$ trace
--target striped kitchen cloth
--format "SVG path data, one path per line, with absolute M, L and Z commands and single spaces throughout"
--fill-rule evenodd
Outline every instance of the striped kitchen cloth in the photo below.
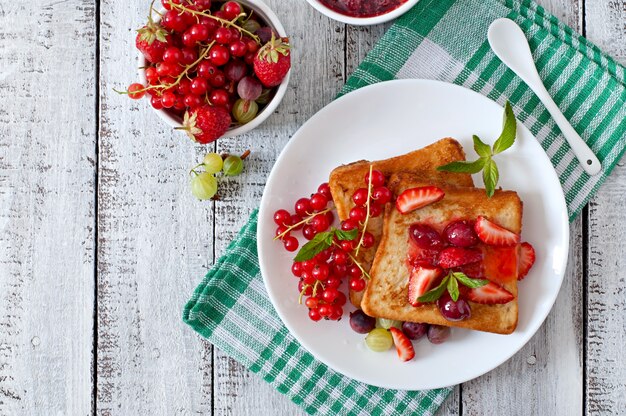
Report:
M 479 92 L 502 104 L 508 99 L 514 105 L 517 118 L 532 131 L 548 154 L 558 173 L 564 190 L 571 220 L 575 217 L 605 179 L 620 158 L 626 146 L 626 81 L 624 68 L 531 1 L 493 0 L 422 0 L 391 27 L 347 82 L 342 94 L 377 82 L 399 78 L 428 78 L 459 84 Z M 329 415 L 429 415 L 435 413 L 449 392 L 449 388 L 424 391 L 397 391 L 369 386 L 339 374 L 318 361 L 295 340 L 278 317 L 267 295 L 260 275 L 256 242 L 257 213 L 255 212 L 235 240 L 207 274 L 184 309 L 183 320 L 217 347 L 260 376 L 310 414 Z M 486 37 L 488 25 L 499 17 L 509 17 L 520 25 L 528 37 L 540 75 L 556 102 L 577 131 L 591 146 L 603 164 L 602 174 L 591 177 L 584 172 L 546 110 L 527 86 L 500 62 L 490 50 Z

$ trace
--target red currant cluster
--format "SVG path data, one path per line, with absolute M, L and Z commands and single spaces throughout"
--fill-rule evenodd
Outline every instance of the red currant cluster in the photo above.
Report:
M 282 241 L 286 250 L 292 252 L 298 249 L 299 243 L 296 237 L 291 235 L 291 231 L 301 230 L 304 237 L 308 240 L 312 240 L 316 234 L 326 231 L 334 221 L 334 215 L 332 211 L 328 206 L 332 199 L 328 183 L 323 183 L 318 187 L 318 191 L 310 196 L 310 198 L 301 198 L 296 201 L 294 208 L 295 215 L 284 209 L 280 209 L 274 213 L 274 220 L 278 227 L 276 230 L 276 237 Z
M 131 84 L 126 92 L 133 99 L 140 99 L 147 93 L 150 97 L 151 105 L 156 109 L 166 109 L 177 116 L 182 116 L 187 109 L 192 110 L 209 105 L 223 108 L 240 123 L 247 123 L 257 115 L 259 107 L 269 103 L 274 89 L 264 87 L 255 74 L 253 64 L 261 44 L 272 39 L 273 31 L 266 23 L 234 1 L 212 3 L 211 0 L 161 0 L 166 11 L 159 22 L 152 21 L 152 10 L 147 24 L 137 32 L 136 46 L 142 52 L 149 64 L 144 70 L 148 86 L 137 83 Z
M 284 209 L 277 210 L 274 215 L 274 220 L 277 225 L 276 238 L 282 240 L 286 250 L 295 251 L 299 245 L 297 238 L 290 233 L 299 229 L 307 240 L 313 240 L 319 233 L 324 233 L 330 237 L 318 243 L 326 245 L 313 257 L 303 261 L 295 261 L 292 266 L 292 273 L 299 278 L 298 289 L 301 297 L 307 297 L 305 303 L 309 310 L 309 317 L 315 322 L 323 318 L 333 320 L 341 319 L 347 296 L 338 289 L 344 278 L 348 278 L 348 286 L 354 291 L 363 291 L 366 285 L 367 273 L 356 259 L 360 248 L 371 248 L 375 243 L 375 237 L 366 230 L 369 219 L 381 215 L 385 204 L 391 200 L 391 193 L 385 186 L 385 177 L 381 171 L 371 170 L 365 177 L 366 188 L 360 188 L 352 195 L 356 206 L 350 212 L 350 218 L 341 222 L 340 229 L 343 233 L 340 238 L 336 230 L 327 232 L 335 219 L 328 205 L 332 200 L 329 185 L 325 183 L 319 186 L 317 193 L 312 194 L 310 198 L 301 198 L 295 204 L 295 215 Z M 348 232 L 354 233 L 346 238 Z M 306 250 L 306 244 L 301 250 Z

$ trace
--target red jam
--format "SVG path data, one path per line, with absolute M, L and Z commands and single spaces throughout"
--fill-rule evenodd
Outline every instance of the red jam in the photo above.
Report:
M 347 16 L 360 18 L 380 16 L 400 7 L 403 4 L 408 0 L 319 0 L 323 5 L 336 12 Z

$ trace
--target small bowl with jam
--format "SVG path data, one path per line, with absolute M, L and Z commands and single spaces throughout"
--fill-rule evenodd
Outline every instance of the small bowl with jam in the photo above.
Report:
M 412 8 L 419 0 L 307 0 L 310 5 L 325 15 L 333 19 L 347 24 L 356 25 L 371 25 L 383 23 L 396 18 L 403 14 Z

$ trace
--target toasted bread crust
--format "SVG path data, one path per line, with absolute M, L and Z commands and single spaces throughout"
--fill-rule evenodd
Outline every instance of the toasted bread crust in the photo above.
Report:
M 360 306 L 367 315 L 404 321 L 419 322 L 458 327 L 503 334 L 510 334 L 516 329 L 518 316 L 517 287 L 517 275 L 513 276 L 503 286 L 516 297 L 513 301 L 502 305 L 484 305 L 470 302 L 472 313 L 470 318 L 462 321 L 452 322 L 445 319 L 433 303 L 417 307 L 409 305 L 407 291 L 409 274 L 406 262 L 408 254 L 408 227 L 415 222 L 430 223 L 440 229 L 448 223 L 458 219 L 474 219 L 478 216 L 482 215 L 516 233 L 520 233 L 522 226 L 522 203 L 515 192 L 498 190 L 491 199 L 487 197 L 484 189 L 444 187 L 446 195 L 441 201 L 404 215 L 391 206 L 386 207 L 383 235 L 370 272 L 371 277 Z M 412 187 L 428 185 L 418 178 L 409 174 L 396 174 L 391 179 L 389 185 L 396 193 Z
M 451 162 L 465 160 L 465 154 L 461 145 L 454 138 L 444 138 L 426 147 L 400 156 L 373 162 L 362 160 L 338 167 L 330 173 L 329 184 L 339 219 L 344 220 L 348 218 L 350 209 L 354 207 L 351 197 L 356 190 L 366 186 L 364 179 L 371 165 L 376 169 L 381 171 L 388 177 L 397 172 L 411 172 L 429 183 L 473 187 L 473 181 L 470 174 L 442 172 L 436 171 L 437 167 Z M 375 245 L 368 249 L 361 249 L 356 258 L 365 270 L 369 270 L 374 258 L 383 230 L 383 215 L 370 219 L 367 229 L 375 238 Z M 350 291 L 350 302 L 359 307 L 362 298 L 363 292 Z

